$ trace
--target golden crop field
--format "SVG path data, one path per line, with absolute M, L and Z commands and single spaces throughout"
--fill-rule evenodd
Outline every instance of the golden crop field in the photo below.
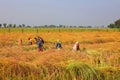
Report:
M 25 33 L 17 32 L 10 32 L 12 33 L 5 32 L 7 33 L 1 32 L 0 35 L 0 80 L 119 80 L 120 78 L 120 36 L 119 38 L 120 32 L 114 31 L 106 32 L 102 31 L 84 32 L 85 31 L 79 32 L 74 32 L 76 31 L 71 32 L 67 31 L 55 32 L 51 32 L 45 31 L 47 32 L 37 32 L 39 33 L 33 32 L 23 32 Z M 45 48 L 43 52 L 38 52 L 37 47 L 37 45 L 28 45 L 28 37 L 34 38 L 36 36 L 40 36 L 44 39 L 45 43 L 44 44 L 44 48 Z M 73 44 L 77 41 L 81 42 L 80 43 L 80 49 L 81 50 L 77 51 L 72 50 Z M 61 50 L 57 50 L 55 47 L 55 43 L 58 38 L 62 43 L 62 48 Z M 23 42 L 21 46 L 18 45 L 18 39 L 22 39 Z

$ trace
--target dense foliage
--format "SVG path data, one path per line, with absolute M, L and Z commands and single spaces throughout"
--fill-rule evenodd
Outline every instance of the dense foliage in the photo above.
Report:
M 113 23 L 115 24 L 111 24 L 107 26 L 110 28 L 120 28 L 120 19 L 117 20 Z

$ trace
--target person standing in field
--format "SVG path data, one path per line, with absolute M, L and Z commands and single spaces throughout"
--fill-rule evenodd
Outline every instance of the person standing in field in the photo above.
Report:
M 35 43 L 38 44 L 38 43 L 41 38 L 43 45 L 44 43 L 44 41 L 42 37 L 36 36 L 38 37 L 33 38 L 35 39 Z
M 22 39 L 20 39 L 22 38 L 18 39 L 18 46 L 21 46 L 22 44 Z
M 44 42 L 43 38 L 39 37 L 38 38 L 37 43 L 38 47 L 38 51 L 41 52 L 43 51 L 43 46 Z
M 57 40 L 56 45 L 56 49 L 60 50 L 62 48 L 62 44 L 61 44 L 60 40 Z
M 77 51 L 80 50 L 79 43 L 78 41 L 74 44 L 73 49 L 73 50 Z

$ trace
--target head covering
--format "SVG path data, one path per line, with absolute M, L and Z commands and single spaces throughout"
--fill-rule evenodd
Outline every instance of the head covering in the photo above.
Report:
M 60 42 L 59 38 L 58 40 L 57 38 L 57 42 Z
M 62 42 L 58 39 L 57 38 L 57 43 L 61 43 Z
M 75 44 L 79 44 L 78 40 Z

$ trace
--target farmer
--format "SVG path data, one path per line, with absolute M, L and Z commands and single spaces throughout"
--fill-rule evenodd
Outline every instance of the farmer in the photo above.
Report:
M 43 47 L 44 41 L 41 37 L 39 37 L 37 43 L 38 47 L 38 51 L 41 52 L 43 51 Z
M 22 39 L 20 39 L 22 38 L 18 39 L 18 46 L 21 46 L 22 44 Z
M 33 39 L 35 39 L 36 43 L 38 45 L 38 49 L 39 53 L 41 51 L 43 51 L 44 46 L 43 48 L 44 41 L 42 37 L 37 36 Z
M 73 49 L 74 50 L 76 51 L 80 49 L 79 46 L 79 42 L 78 41 L 74 44 Z
M 56 45 L 56 49 L 58 49 L 58 50 L 62 48 L 62 44 L 61 44 L 60 40 L 57 40 Z
M 37 44 L 39 40 L 38 41 L 38 37 L 34 37 L 35 41 L 36 45 Z
M 36 42 L 37 45 L 39 41 L 41 38 L 43 45 L 44 43 L 44 41 L 42 37 L 37 36 L 37 37 L 34 38 Z
M 33 45 L 32 44 L 33 39 L 29 37 L 28 39 L 29 41 L 29 45 Z

